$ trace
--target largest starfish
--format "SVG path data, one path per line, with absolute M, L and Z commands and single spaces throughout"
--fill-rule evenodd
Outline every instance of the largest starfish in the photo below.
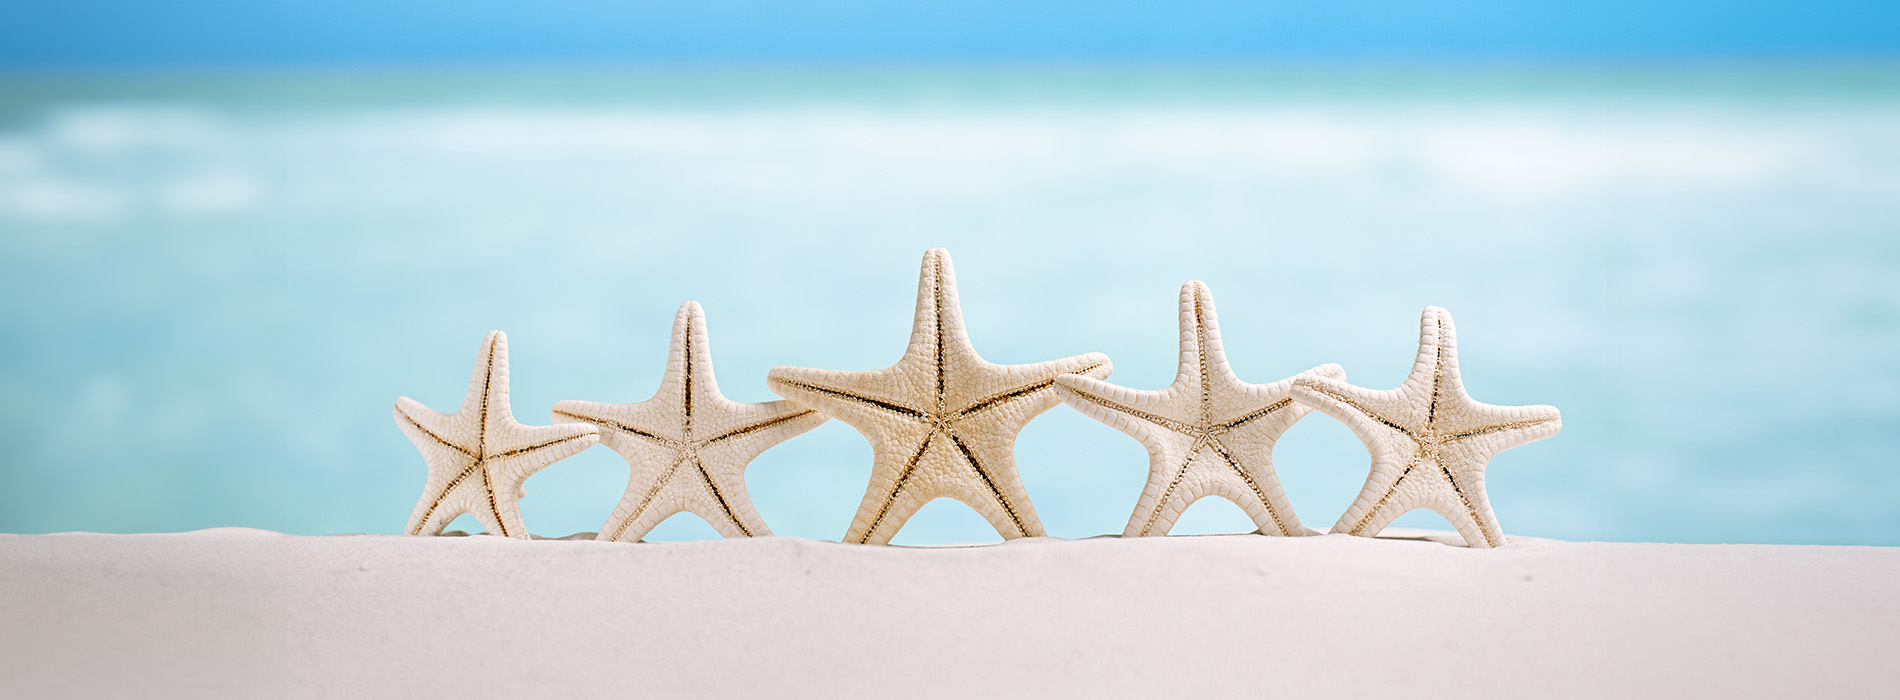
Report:
M 1357 499 L 1332 530 L 1358 536 L 1373 536 L 1401 514 L 1420 507 L 1434 510 L 1454 525 L 1471 548 L 1501 547 L 1505 539 L 1487 498 L 1483 477 L 1488 461 L 1503 450 L 1555 435 L 1562 428 L 1559 410 L 1545 405 L 1508 407 L 1480 403 L 1469 397 L 1462 383 L 1457 362 L 1455 328 L 1450 314 L 1440 307 L 1428 306 L 1422 314 L 1419 347 L 1413 370 L 1400 388 L 1377 392 L 1323 377 L 1296 378 L 1293 397 L 1343 422 L 1363 441 L 1372 455 L 1371 472 Z
M 768 385 L 776 393 L 827 413 L 859 430 L 873 446 L 874 458 L 870 485 L 844 538 L 846 542 L 886 544 L 909 517 L 928 502 L 942 496 L 959 500 L 983 515 L 1004 538 L 1045 535 L 1017 473 L 1013 456 L 1014 438 L 1025 424 L 1060 401 L 1054 390 L 1056 377 L 1071 373 L 1105 378 L 1113 368 L 1106 356 L 1096 353 L 1024 365 L 996 365 L 979 358 L 968 338 L 958 304 L 953 269 L 946 250 L 930 249 L 923 259 L 911 343 L 901 360 L 892 367 L 869 372 L 780 367 L 769 372 Z
M 454 414 L 441 414 L 407 397 L 399 397 L 394 409 L 395 422 L 423 454 L 430 473 L 421 497 L 405 530 L 414 535 L 437 535 L 460 513 L 472 513 L 490 533 L 521 539 L 530 539 L 518 512 L 523 482 L 531 475 L 561 459 L 581 451 L 599 441 L 598 429 L 590 425 L 526 426 L 514 421 L 509 404 L 506 335 L 492 330 L 482 344 L 463 406 Z
M 676 314 L 665 375 L 654 398 L 638 404 L 614 404 L 565 400 L 552 407 L 554 421 L 591 423 L 602 428 L 602 442 L 623 456 L 629 464 L 630 476 L 624 496 L 597 536 L 598 541 L 637 541 L 672 514 L 685 510 L 700 516 L 724 536 L 770 536 L 770 530 L 751 503 L 745 488 L 745 466 L 764 450 L 822 424 L 828 417 L 787 400 L 752 405 L 732 401 L 721 395 L 714 377 L 704 312 L 696 302 L 686 302 Z
M 1203 496 L 1217 495 L 1231 500 L 1245 511 L 1265 535 L 1307 535 L 1283 491 L 1272 463 L 1272 449 L 1280 436 L 1312 409 L 1296 403 L 1290 396 L 1294 378 L 1259 385 L 1242 382 L 1229 367 L 1221 340 L 1211 292 L 1201 281 L 1184 283 L 1179 300 L 1180 350 L 1177 377 L 1169 387 L 1156 391 L 1136 391 L 1085 377 L 1067 376 L 1057 379 L 1061 398 L 1073 408 L 1143 442 L 1151 456 L 1149 479 L 1122 536 L 1166 535 L 1183 510 Z M 1345 377 L 1337 364 L 1326 364 L 1295 376 Z

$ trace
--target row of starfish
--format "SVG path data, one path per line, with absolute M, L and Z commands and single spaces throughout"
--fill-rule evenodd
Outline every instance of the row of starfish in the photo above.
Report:
M 1441 307 L 1425 308 L 1417 358 L 1410 376 L 1397 390 L 1377 391 L 1349 385 L 1340 366 L 1329 363 L 1267 385 L 1242 382 L 1227 365 L 1209 288 L 1195 280 L 1183 286 L 1180 297 L 1180 365 L 1174 383 L 1155 392 L 1107 384 L 1111 361 L 1095 353 L 1031 364 L 999 365 L 980 359 L 965 332 L 948 252 L 933 248 L 924 258 L 910 345 L 897 365 L 873 372 L 780 367 L 768 373 L 768 386 L 787 400 L 747 405 L 724 398 L 714 380 L 704 313 L 696 302 L 685 303 L 676 316 L 664 380 L 653 399 L 638 404 L 559 401 L 551 412 L 555 425 L 529 427 L 514 421 L 508 404 L 506 336 L 497 330 L 484 339 L 464 405 L 456 414 L 442 414 L 406 397 L 397 400 L 394 419 L 427 460 L 430 476 L 405 531 L 438 535 L 458 514 L 472 513 L 490 533 L 526 539 L 517 503 L 527 477 L 598 442 L 620 453 L 631 467 L 627 490 L 596 539 L 635 542 L 675 512 L 694 512 L 726 537 L 771 535 L 746 493 L 743 470 L 759 453 L 835 417 L 859 430 L 874 448 L 872 479 L 843 541 L 884 545 L 925 503 L 946 496 L 980 512 L 1005 539 L 1046 534 L 1018 476 L 1012 451 L 1016 435 L 1031 419 L 1061 402 L 1140 441 L 1150 454 L 1150 476 L 1122 536 L 1164 536 L 1187 506 L 1207 495 L 1230 499 L 1268 536 L 1318 534 L 1301 525 L 1276 476 L 1271 454 L 1278 437 L 1312 409 L 1347 424 L 1371 452 L 1371 472 L 1360 494 L 1332 531 L 1371 537 L 1404 512 L 1425 507 L 1447 518 L 1474 549 L 1500 546 L 1504 537 L 1487 498 L 1483 478 L 1487 462 L 1502 450 L 1557 434 L 1560 414 L 1553 406 L 1498 407 L 1471 400 L 1460 381 L 1452 319 Z

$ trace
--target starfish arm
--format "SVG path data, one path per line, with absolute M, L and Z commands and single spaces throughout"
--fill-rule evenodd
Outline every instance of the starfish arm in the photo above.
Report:
M 1226 496 L 1248 513 L 1263 534 L 1297 536 L 1306 532 L 1284 491 L 1272 461 L 1272 441 L 1256 441 L 1242 445 L 1245 449 L 1236 449 L 1227 442 L 1243 439 L 1242 435 L 1231 435 L 1226 438 L 1218 437 L 1211 438 L 1209 444 L 1227 470 L 1224 482 L 1236 486 Z
M 1171 389 L 1156 391 L 1131 390 L 1099 380 L 1078 375 L 1065 375 L 1057 379 L 1057 395 L 1064 403 L 1083 414 L 1147 444 L 1150 438 L 1166 434 L 1186 435 L 1195 431 L 1189 422 L 1164 415 L 1180 403 Z
M 770 448 L 819 426 L 830 418 L 823 413 L 790 400 L 782 400 L 756 404 L 742 404 L 726 402 L 713 414 L 701 436 L 700 454 L 714 456 L 724 462 L 743 465 Z
M 1221 342 L 1218 321 L 1211 292 L 1205 284 L 1193 279 L 1182 286 L 1179 296 L 1179 360 L 1177 374 L 1173 387 L 1179 387 L 1186 395 L 1195 396 L 1225 379 L 1237 382 L 1227 362 Z
M 679 438 L 678 430 L 666 426 L 667 421 L 655 414 L 653 402 L 634 404 L 614 404 L 585 401 L 566 400 L 557 402 L 550 411 L 551 421 L 556 424 L 591 424 L 599 429 L 600 443 L 626 456 L 633 451 L 662 447 Z
M 451 471 L 432 469 L 404 530 L 405 534 L 438 535 L 446 524 L 462 511 L 451 508 L 444 516 L 442 502 L 446 500 L 451 490 L 460 485 L 460 481 L 467 478 L 467 472 L 460 470 Z
M 1441 307 L 1427 306 L 1421 314 L 1418 347 L 1413 367 L 1404 383 L 1393 392 L 1408 397 L 1432 397 L 1438 401 L 1450 400 L 1453 392 L 1462 396 L 1462 386 L 1458 379 L 1456 352 L 1455 330 L 1450 314 Z
M 1411 490 L 1401 490 L 1413 476 L 1399 471 L 1383 471 L 1376 469 L 1354 503 L 1333 527 L 1332 532 L 1367 537 L 1375 536 L 1394 520 L 1405 513 L 1423 506 L 1420 498 Z
M 700 507 L 692 509 L 724 537 L 760 537 L 771 536 L 772 532 L 751 501 L 743 477 L 743 464 L 736 468 L 705 464 L 700 464 L 701 484 L 705 498 L 700 500 L 710 502 L 710 507 Z
M 525 528 L 521 525 L 518 511 L 510 517 L 503 495 L 490 490 L 489 473 L 479 464 L 471 464 L 454 474 L 440 490 L 426 491 L 410 521 L 409 534 L 431 536 L 440 534 L 457 516 L 466 513 L 476 518 L 485 532 L 507 537 L 528 538 Z M 511 489 L 507 495 L 514 495 Z
M 447 464 L 459 458 L 473 458 L 469 448 L 458 441 L 454 417 L 437 412 L 407 397 L 400 397 L 395 404 L 392 414 L 395 423 L 423 455 L 429 464 Z
M 668 502 L 664 505 L 657 501 L 653 504 L 635 512 L 625 513 L 617 512 L 610 517 L 596 537 L 596 541 L 638 543 L 657 526 L 674 515 L 688 509 L 677 502 Z M 633 495 L 630 491 L 627 496 Z
M 518 496 L 515 489 L 498 486 L 491 503 L 467 506 L 465 511 L 482 523 L 485 531 L 490 534 L 525 540 L 532 539 L 520 516 Z
M 1064 377 L 1099 379 L 1107 377 L 1113 368 L 1109 359 L 1101 353 L 1088 353 L 1061 359 L 1022 365 L 986 365 L 981 372 L 975 372 L 967 381 L 958 381 L 953 388 L 955 394 L 949 404 L 953 416 L 980 418 L 987 421 L 1003 419 L 989 429 L 1013 433 L 1037 416 L 1062 402 L 1058 382 Z
M 983 515 L 1004 539 L 1046 536 L 1046 534 L 1021 479 L 1013 456 L 1015 433 L 1009 432 L 952 430 L 947 433 L 948 440 L 960 464 L 958 468 L 977 475 L 983 491 L 961 494 L 959 499 Z
M 478 415 L 485 399 L 490 398 L 489 390 L 497 367 L 501 368 L 504 374 L 507 361 L 507 341 L 505 333 L 497 329 L 488 333 L 479 347 L 472 372 L 470 383 L 460 410 L 468 415 Z
M 1487 419 L 1480 425 L 1463 428 L 1446 436 L 1447 442 L 1457 442 L 1477 450 L 1486 460 L 1508 449 L 1556 435 L 1562 428 L 1560 411 L 1553 406 L 1539 405 L 1510 407 L 1483 405 Z
M 485 457 L 485 464 L 499 482 L 495 487 L 497 491 L 518 491 L 520 484 L 530 476 L 561 460 L 578 453 L 599 442 L 599 428 L 591 424 L 577 423 L 562 423 L 548 426 L 528 426 L 513 424 L 491 446 L 491 452 Z
M 1311 405 L 1299 402 L 1292 397 L 1295 382 L 1303 378 L 1320 378 L 1344 381 L 1345 374 L 1338 364 L 1324 364 L 1276 382 L 1265 384 L 1238 384 L 1233 396 L 1224 397 L 1220 404 L 1227 408 L 1220 414 L 1227 417 L 1215 426 L 1217 431 L 1236 435 L 1236 444 L 1243 446 L 1262 442 L 1269 448 L 1288 429 L 1312 410 Z
M 1191 447 L 1195 440 L 1184 435 L 1157 435 L 1152 442 L 1143 441 L 1150 454 L 1149 477 L 1124 529 L 1122 537 L 1162 536 L 1167 534 L 1177 517 L 1199 495 L 1187 493 L 1182 487 L 1192 463 Z
M 450 490 L 458 486 L 467 471 L 478 459 L 466 448 L 452 441 L 449 436 L 458 435 L 455 417 L 436 412 L 404 396 L 399 399 L 392 413 L 399 428 L 416 446 L 424 458 L 429 472 L 421 495 L 404 529 L 409 534 L 437 534 L 449 520 L 436 518 L 434 512 Z M 459 511 L 446 516 L 451 520 Z
M 908 490 L 889 492 L 868 490 L 852 522 L 841 541 L 848 543 L 878 545 L 886 545 L 917 511 L 930 500 Z
M 684 454 L 669 450 L 664 454 L 651 454 L 638 465 L 630 464 L 630 475 L 622 497 L 595 537 L 599 541 L 613 541 L 636 542 L 655 526 L 679 509 L 666 510 L 661 504 L 669 500 L 664 497 L 665 493 L 673 488 L 674 480 L 683 480 L 692 468 Z
M 919 427 L 894 435 L 888 440 L 871 439 L 874 454 L 870 479 L 864 496 L 842 540 L 846 543 L 871 544 L 886 544 L 911 516 L 934 496 L 926 493 L 920 475 L 928 475 L 927 459 L 942 459 L 942 454 L 932 456 L 931 452 L 951 449 L 941 432 Z
M 478 513 L 475 509 L 455 503 L 447 502 L 449 494 L 445 493 L 432 497 L 427 492 L 415 509 L 405 532 L 412 535 L 432 536 L 441 534 L 455 517 L 463 513 Z M 492 532 L 500 532 L 499 524 L 490 524 L 487 519 L 482 519 L 485 530 Z
M 904 360 L 929 367 L 946 365 L 950 354 L 974 355 L 961 315 L 954 269 L 947 251 L 941 247 L 928 250 L 921 265 L 912 331 Z M 938 372 L 938 382 L 943 382 L 943 374 Z
M 1413 473 L 1419 468 L 1424 453 L 1417 447 L 1395 432 L 1368 429 L 1364 432 L 1354 428 L 1370 454 L 1371 462 L 1367 478 L 1355 500 L 1334 526 L 1333 531 L 1359 536 L 1375 534 L 1388 522 L 1411 507 L 1395 508 L 1392 500 L 1396 492 L 1410 482 L 1414 485 L 1421 478 Z
M 509 401 L 509 372 L 507 336 L 499 330 L 490 333 L 484 343 L 483 353 L 474 371 L 470 390 L 462 410 L 477 417 L 482 436 L 492 436 L 514 422 Z
M 1296 402 L 1328 415 L 1348 427 L 1370 448 L 1383 441 L 1387 435 L 1399 435 L 1416 440 L 1414 433 L 1408 428 L 1389 417 L 1403 398 L 1397 391 L 1372 391 L 1348 384 L 1343 381 L 1321 376 L 1296 376 L 1289 394 Z
M 688 301 L 679 308 L 672 331 L 667 365 L 662 383 L 652 402 L 675 410 L 681 423 L 681 433 L 702 439 L 713 433 L 703 424 L 711 404 L 725 401 L 718 388 L 711 358 L 708 326 L 703 309 L 697 302 Z
M 906 379 L 901 373 L 890 370 L 859 372 L 789 367 L 777 367 L 768 373 L 768 388 L 780 396 L 826 414 L 863 431 L 892 423 L 915 422 L 926 418 L 920 407 L 908 405 L 902 395 L 893 396 L 892 386 L 902 386 Z
M 1454 449 L 1448 450 L 1448 468 L 1444 471 L 1451 492 L 1448 498 L 1441 498 L 1433 503 L 1433 509 L 1455 526 L 1470 548 L 1481 549 L 1502 546 L 1505 542 L 1501 526 L 1489 502 L 1484 477 L 1485 457 L 1474 450 Z
M 599 541 L 638 542 L 655 527 L 676 513 L 689 512 L 701 518 L 725 537 L 771 536 L 771 532 L 752 504 L 744 486 L 742 473 L 688 457 L 682 457 L 657 473 L 647 474 L 651 478 L 630 480 L 628 488 L 615 512 L 597 535 Z

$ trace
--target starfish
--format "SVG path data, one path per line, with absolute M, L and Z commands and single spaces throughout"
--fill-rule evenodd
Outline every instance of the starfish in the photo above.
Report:
M 1150 478 L 1122 535 L 1126 537 L 1165 535 L 1188 505 L 1207 495 L 1228 498 L 1247 512 L 1263 534 L 1302 535 L 1312 532 L 1301 526 L 1281 487 L 1270 456 L 1275 443 L 1284 432 L 1311 410 L 1290 398 L 1295 378 L 1312 376 L 1344 379 L 1341 367 L 1330 363 L 1270 384 L 1250 384 L 1240 381 L 1230 368 L 1222 346 L 1211 291 L 1200 281 L 1189 281 L 1180 289 L 1180 361 L 1175 382 L 1160 391 L 1136 391 L 1079 375 L 1057 378 L 1061 399 L 1079 411 L 1144 443 L 1150 454 Z
M 668 362 L 660 388 L 651 400 L 631 405 L 562 400 L 552 408 L 554 421 L 590 423 L 601 428 L 601 441 L 627 460 L 631 473 L 624 496 L 596 538 L 600 541 L 637 541 L 669 516 L 685 510 L 700 516 L 726 537 L 772 535 L 769 528 L 754 508 L 745 489 L 744 472 L 748 462 L 767 449 L 827 421 L 827 416 L 789 401 L 749 404 L 730 401 L 720 393 L 713 374 L 705 316 L 698 302 L 688 302 L 679 309 L 672 332 Z
M 395 421 L 422 453 L 429 468 L 429 478 L 405 531 L 414 535 L 438 535 L 456 516 L 467 512 L 477 517 L 489 533 L 521 539 L 530 539 L 520 517 L 518 499 L 524 496 L 523 483 L 531 475 L 598 442 L 596 427 L 570 425 L 526 426 L 514 421 L 509 405 L 506 335 L 492 330 L 483 341 L 464 404 L 454 415 L 437 412 L 405 396 L 398 399 L 394 409 Z
M 1054 389 L 1057 376 L 1073 373 L 1105 378 L 1113 368 L 1105 355 L 1094 353 L 1032 364 L 996 365 L 979 358 L 967 335 L 958 304 L 952 264 L 947 252 L 940 248 L 928 251 L 923 260 L 915 318 L 908 348 L 898 364 L 875 372 L 779 367 L 768 373 L 768 384 L 775 393 L 815 408 L 855 427 L 871 444 L 875 453 L 870 484 L 845 537 L 845 542 L 886 544 L 909 517 L 931 500 L 944 496 L 963 502 L 985 517 L 1004 538 L 1045 535 L 1017 473 L 1012 452 L 1016 435 L 1031 419 L 1060 402 Z
M 1440 307 L 1428 306 L 1422 314 L 1418 355 L 1411 374 L 1397 390 L 1373 391 L 1321 376 L 1296 378 L 1293 398 L 1343 422 L 1365 443 L 1372 457 L 1371 472 L 1358 498 L 1332 530 L 1358 536 L 1373 536 L 1401 514 L 1420 507 L 1435 511 L 1455 526 L 1471 548 L 1501 547 L 1504 537 L 1487 498 L 1483 478 L 1488 461 L 1503 450 L 1555 435 L 1562 428 L 1559 410 L 1545 405 L 1509 407 L 1479 403 L 1467 396 L 1457 366 L 1455 330 L 1450 314 Z

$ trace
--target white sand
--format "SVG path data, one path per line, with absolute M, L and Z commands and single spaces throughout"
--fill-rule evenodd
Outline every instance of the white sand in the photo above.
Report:
M 972 548 L 883 548 L 787 539 L 627 545 L 576 541 L 523 542 L 489 537 L 293 536 L 224 528 L 187 534 L 0 536 L 0 697 L 801 697 L 1365 697 L 1384 692 L 1396 697 L 1894 697 L 1892 664 L 1900 641 L 1900 548 L 1573 543 L 1517 538 L 1502 550 L 1476 551 L 1419 540 L 1232 536 L 1027 541 Z

